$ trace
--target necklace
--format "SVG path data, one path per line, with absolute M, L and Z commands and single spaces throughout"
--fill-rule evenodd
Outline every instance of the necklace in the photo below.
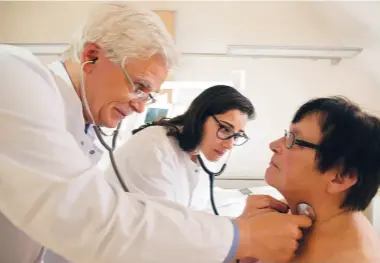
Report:
M 348 210 L 343 210 L 333 215 L 328 218 L 318 222 L 315 223 L 319 226 L 320 226 L 325 223 L 339 216 L 340 215 L 344 214 L 345 213 L 350 211 Z

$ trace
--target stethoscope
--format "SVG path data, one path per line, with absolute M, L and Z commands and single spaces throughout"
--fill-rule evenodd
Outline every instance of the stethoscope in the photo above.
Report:
M 109 146 L 104 140 L 101 134 L 105 135 L 104 134 L 99 126 L 95 126 L 93 127 L 96 135 L 103 147 L 108 151 L 111 164 L 112 167 L 119 182 L 121 186 L 125 192 L 129 192 L 129 190 L 121 175 L 115 160 L 114 153 L 116 146 L 117 139 L 122 122 L 123 121 L 120 121 L 117 127 L 114 131 L 111 136 L 113 136 L 112 141 L 112 146 Z
M 119 122 L 116 129 L 110 134 L 104 133 L 100 127 L 96 124 L 89 107 L 85 91 L 85 86 L 83 72 L 84 72 L 83 68 L 88 62 L 93 64 L 96 62 L 97 58 L 96 59 L 83 63 L 81 67 L 81 89 L 83 102 L 87 112 L 92 122 L 95 133 L 99 141 L 106 150 L 108 151 L 111 164 L 117 178 L 121 186 L 125 192 L 129 192 L 128 188 L 122 177 L 117 165 L 114 155 L 114 151 L 116 147 L 117 139 L 122 123 L 122 121 Z M 112 146 L 108 145 L 103 138 L 103 136 L 112 136 Z M 126 58 L 124 58 L 122 64 L 124 66 Z
M 108 151 L 112 167 L 119 182 L 121 186 L 125 192 L 129 192 L 129 191 L 121 175 L 115 160 L 114 153 L 116 146 L 117 139 L 122 122 L 121 120 L 115 130 L 109 135 L 103 132 L 101 128 L 95 122 L 89 107 L 88 102 L 86 97 L 85 88 L 84 82 L 83 69 L 86 64 L 90 63 L 94 64 L 96 62 L 97 58 L 83 63 L 81 67 L 81 89 L 83 102 L 87 112 L 92 122 L 95 133 L 99 141 L 106 150 Z M 197 159 L 200 165 L 204 171 L 208 174 L 209 178 L 210 199 L 212 208 L 215 215 L 219 215 L 215 204 L 214 195 L 214 178 L 222 174 L 227 166 L 227 161 L 229 158 L 231 150 L 227 159 L 218 172 L 213 172 L 208 169 L 201 157 L 200 154 L 197 154 Z M 305 203 L 301 203 L 297 205 L 297 214 L 302 214 L 307 216 L 313 220 L 311 221 L 315 221 L 316 216 L 313 208 L 309 204 Z M 113 136 L 111 146 L 108 145 L 103 138 L 103 134 L 105 136 Z M 45 253 L 45 247 L 41 251 L 41 258 Z M 236 260 L 237 263 L 241 260 Z
M 98 139 L 104 148 L 108 151 L 110 159 L 111 165 L 119 182 L 121 186 L 125 192 L 130 192 L 125 182 L 122 177 L 117 165 L 114 155 L 114 151 L 116 147 L 117 139 L 122 122 L 121 120 L 115 130 L 109 135 L 103 132 L 100 126 L 96 125 L 95 121 L 90 110 L 86 94 L 84 76 L 84 66 L 89 63 L 93 64 L 97 61 L 97 57 L 95 59 L 84 62 L 81 66 L 81 89 L 82 99 L 87 113 L 93 125 L 93 128 Z M 215 215 L 219 215 L 215 204 L 213 187 L 214 185 L 214 177 L 221 175 L 224 171 L 226 167 L 226 162 L 222 165 L 221 169 L 216 173 L 209 170 L 202 159 L 198 153 L 197 158 L 202 169 L 209 175 L 210 193 L 211 206 Z M 107 144 L 102 136 L 112 136 L 112 142 L 111 146 Z M 144 126 L 144 128 L 155 124 L 148 125 L 150 124 Z M 124 58 L 123 63 L 125 63 Z
M 204 171 L 205 172 L 208 174 L 209 178 L 209 184 L 210 200 L 212 208 L 213 211 L 215 215 L 219 215 L 219 214 L 216 207 L 214 197 L 214 181 L 215 177 L 221 175 L 224 171 L 227 165 L 227 160 L 229 159 L 229 155 L 227 159 L 218 172 L 213 172 L 208 169 L 205 164 L 200 155 L 199 153 L 197 156 L 197 159 L 200 165 Z M 230 156 L 231 151 L 230 150 L 229 154 Z
M 99 59 L 97 58 L 84 62 L 81 66 L 80 76 L 81 80 L 81 95 L 84 106 L 87 113 L 90 119 L 97 138 L 104 148 L 108 151 L 111 164 L 117 178 L 121 186 L 125 192 L 130 192 L 121 176 L 121 174 L 116 163 L 114 155 L 114 151 L 116 148 L 117 140 L 122 122 L 122 121 L 119 122 L 115 130 L 111 134 L 107 134 L 102 131 L 101 127 L 97 125 L 91 113 L 87 99 L 85 87 L 84 74 L 84 66 L 88 64 L 93 64 Z M 104 140 L 103 136 L 112 136 L 112 141 L 111 146 Z M 126 58 L 124 58 L 122 64 L 126 63 L 125 62 Z M 67 71 L 63 62 L 62 64 L 66 71 Z M 71 82 L 74 87 L 74 84 L 71 80 Z

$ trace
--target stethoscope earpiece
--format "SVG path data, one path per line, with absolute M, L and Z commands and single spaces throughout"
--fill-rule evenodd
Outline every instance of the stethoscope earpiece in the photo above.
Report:
M 91 60 L 88 61 L 91 61 L 92 64 L 96 64 L 94 63 L 100 58 L 97 57 Z

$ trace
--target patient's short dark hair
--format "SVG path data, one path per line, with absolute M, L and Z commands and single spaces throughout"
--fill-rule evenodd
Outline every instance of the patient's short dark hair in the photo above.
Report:
M 327 98 L 318 98 L 309 101 L 299 108 L 294 117 L 292 123 L 300 122 L 306 116 L 316 113 L 319 118 L 319 123 L 322 134 L 322 138 L 320 144 L 320 148 L 317 152 L 316 157 L 316 164 L 319 171 L 324 172 L 337 167 L 341 168 L 341 176 L 357 176 L 357 183 L 351 187 L 341 207 L 362 211 L 367 207 L 377 192 L 380 184 L 380 119 L 362 111 L 358 105 L 343 97 L 329 97 Z

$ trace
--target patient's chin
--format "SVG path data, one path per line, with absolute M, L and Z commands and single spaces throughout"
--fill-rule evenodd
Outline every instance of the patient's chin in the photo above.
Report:
M 276 182 L 278 179 L 276 175 L 273 171 L 270 170 L 273 168 L 269 167 L 268 167 L 265 174 L 265 180 L 267 184 L 271 186 L 276 188 Z
M 265 175 L 265 182 L 270 186 L 274 188 L 283 196 L 284 196 L 283 185 L 283 183 L 278 179 L 280 179 L 276 174 L 268 173 L 268 171 Z

